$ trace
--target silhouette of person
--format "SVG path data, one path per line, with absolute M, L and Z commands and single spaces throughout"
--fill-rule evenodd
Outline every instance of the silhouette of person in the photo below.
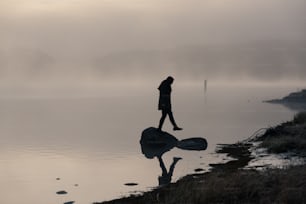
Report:
M 159 98 L 158 110 L 160 110 L 162 111 L 162 115 L 160 119 L 158 130 L 162 131 L 162 127 L 165 119 L 168 114 L 169 116 L 169 118 L 173 126 L 173 130 L 182 130 L 182 128 L 178 127 L 174 119 L 171 106 L 171 90 L 172 92 L 171 85 L 175 79 L 169 75 L 165 80 L 161 82 L 160 86 L 158 88 L 160 93 Z
M 169 173 L 167 170 L 161 156 L 156 157 L 158 158 L 160 166 L 162 170 L 162 175 L 158 177 L 159 185 L 160 186 L 166 185 L 170 183 L 171 183 L 173 173 L 175 166 L 178 161 L 182 159 L 183 158 L 177 157 L 173 157 L 173 161 L 171 165 L 170 164 Z

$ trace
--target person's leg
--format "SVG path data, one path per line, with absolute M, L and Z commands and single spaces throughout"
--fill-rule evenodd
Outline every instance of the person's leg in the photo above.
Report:
M 173 116 L 173 114 L 171 110 L 170 110 L 166 113 L 168 113 L 169 117 L 170 120 L 173 126 L 173 127 L 177 127 L 177 125 Z
M 162 110 L 162 116 L 161 116 L 158 129 L 161 131 L 164 121 L 167 115 L 167 111 L 166 110 Z
M 179 128 L 176 123 L 174 119 L 173 114 L 171 110 L 170 110 L 167 112 L 169 116 L 169 118 L 173 126 L 173 130 L 182 130 L 182 128 Z

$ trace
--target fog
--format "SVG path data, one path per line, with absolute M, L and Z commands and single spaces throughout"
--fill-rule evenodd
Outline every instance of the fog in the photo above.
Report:
M 110 82 L 125 79 L 132 81 L 148 81 L 171 75 L 178 77 L 183 81 L 208 79 L 212 80 L 229 80 L 233 81 L 250 80 L 263 82 L 292 81 L 302 81 L 306 79 L 306 0 L 259 0 L 255 1 L 247 0 L 191 0 L 187 1 L 179 0 L 68 0 L 63 1 L 49 0 L 1 0 L 0 5 L 0 87 L 55 85 L 75 85 L 88 84 L 95 85 L 106 81 Z

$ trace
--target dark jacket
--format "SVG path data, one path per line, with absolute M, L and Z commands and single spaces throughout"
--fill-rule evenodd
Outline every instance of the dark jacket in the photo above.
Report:
M 172 89 L 171 88 L 171 83 L 170 84 L 168 80 L 163 80 L 158 89 L 160 93 L 159 98 L 158 110 L 171 110 L 171 93 Z

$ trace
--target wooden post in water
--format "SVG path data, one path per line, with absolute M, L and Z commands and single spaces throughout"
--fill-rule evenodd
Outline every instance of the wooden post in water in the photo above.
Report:
M 204 93 L 208 92 L 207 91 L 207 80 L 204 80 Z
M 206 105 L 207 99 L 207 80 L 204 80 L 204 101 Z

